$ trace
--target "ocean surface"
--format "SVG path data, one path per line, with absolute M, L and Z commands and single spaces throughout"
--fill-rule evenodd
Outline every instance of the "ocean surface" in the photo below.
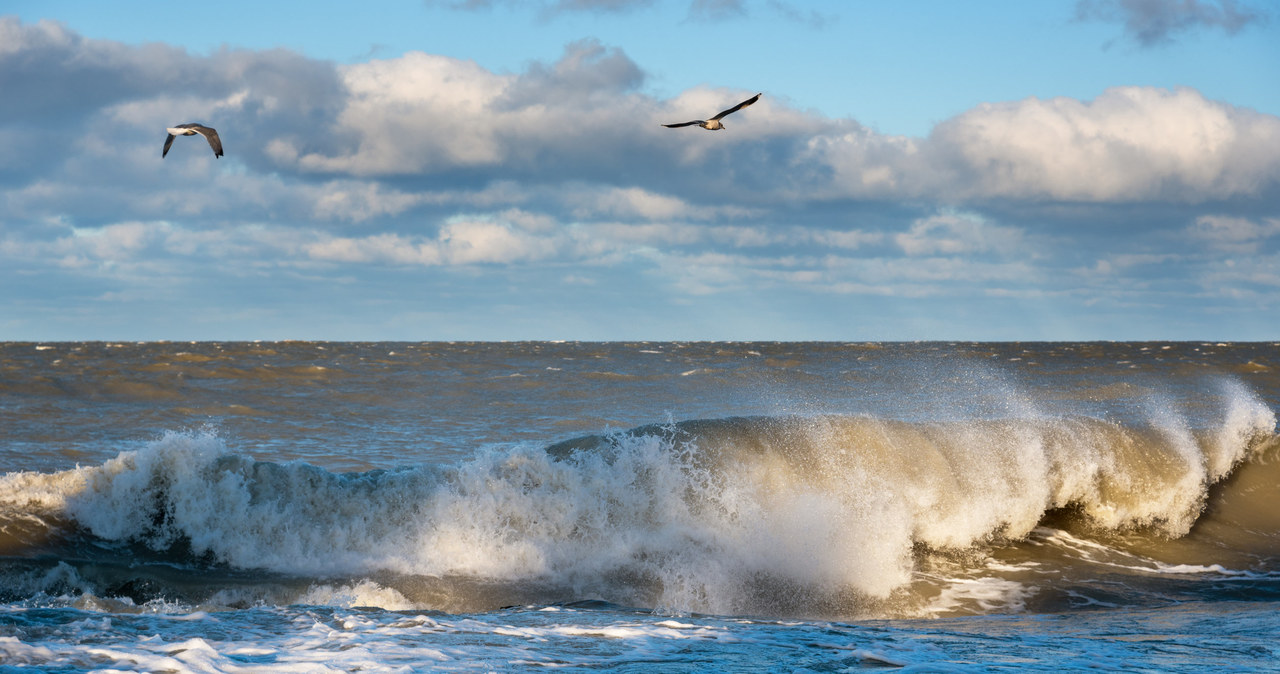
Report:
M 1280 343 L 116 343 L 0 343 L 0 671 L 337 672 L 619 669 L 625 671 L 1069 670 L 1280 671 Z

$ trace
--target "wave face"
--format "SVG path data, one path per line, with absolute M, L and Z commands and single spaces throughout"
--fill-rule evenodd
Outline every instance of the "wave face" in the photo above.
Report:
M 595 600 L 682 612 L 854 617 L 928 616 L 1025 610 L 1054 611 L 1089 605 L 1140 605 L 1183 593 L 1280 597 L 1280 518 L 1273 504 L 1280 467 L 1275 412 L 1240 384 L 1226 384 L 1211 403 L 1198 404 L 1194 417 L 1172 405 L 1153 405 L 1144 419 L 1120 421 L 1076 415 L 909 422 L 872 415 L 771 415 L 698 419 L 585 436 L 550 446 L 489 447 L 455 463 L 339 473 L 300 461 L 273 463 L 232 451 L 215 431 L 172 433 L 99 464 L 51 473 L 15 472 L 0 479 L 0 572 L 8 602 L 71 591 L 143 602 L 172 599 L 192 604 L 299 603 L 349 594 L 355 603 L 468 612 L 515 604 Z

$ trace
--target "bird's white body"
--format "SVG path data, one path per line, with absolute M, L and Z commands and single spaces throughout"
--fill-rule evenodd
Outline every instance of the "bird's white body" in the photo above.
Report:
M 187 136 L 192 135 L 196 135 L 198 132 L 192 129 L 186 128 L 165 128 L 168 133 L 176 136 L 179 135 Z

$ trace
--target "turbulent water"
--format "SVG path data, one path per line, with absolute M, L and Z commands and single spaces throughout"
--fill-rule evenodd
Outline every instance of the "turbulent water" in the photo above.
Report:
M 840 670 L 859 667 L 1203 670 L 1277 668 L 1280 626 L 1280 344 L 1153 343 L 1003 344 L 973 343 L 287 343 L 0 343 L 0 670 L 331 671 L 564 668 Z

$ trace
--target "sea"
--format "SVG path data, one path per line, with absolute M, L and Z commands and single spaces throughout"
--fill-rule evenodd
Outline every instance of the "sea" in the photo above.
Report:
M 1280 343 L 1146 342 L 1018 343 L 659 342 L 290 342 L 0 343 L 0 672 L 767 671 L 1280 671 Z

